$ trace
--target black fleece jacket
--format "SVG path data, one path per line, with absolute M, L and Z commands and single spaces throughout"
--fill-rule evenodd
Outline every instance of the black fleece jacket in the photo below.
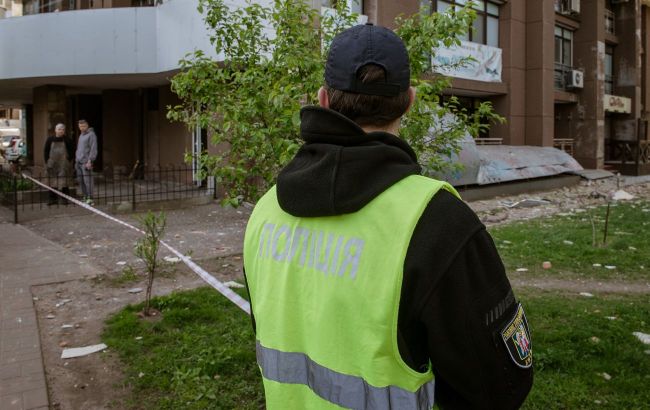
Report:
M 446 191 L 440 191 L 430 202 L 418 222 L 409 245 L 405 262 L 398 321 L 398 345 L 401 356 L 414 370 L 425 370 L 431 361 L 436 378 L 436 401 L 441 408 L 473 408 L 506 409 L 519 407 L 530 390 L 532 383 L 532 368 L 524 369 L 515 365 L 500 337 L 500 332 L 515 314 L 516 303 L 502 263 L 491 238 L 473 211 L 464 203 Z M 295 216 L 306 217 L 327 216 L 355 212 L 393 184 L 404 177 L 421 172 L 416 156 L 408 144 L 394 135 L 382 132 L 365 133 L 357 124 L 336 112 L 318 107 L 305 107 L 301 113 L 301 133 L 305 143 L 294 158 L 281 172 L 277 181 L 278 201 L 283 210 Z
M 46 164 L 49 161 L 51 146 L 52 143 L 61 142 L 65 142 L 66 152 L 66 157 L 68 161 L 72 161 L 74 157 L 74 143 L 71 139 L 66 136 L 60 137 L 53 136 L 49 136 L 46 141 L 44 148 L 44 159 Z

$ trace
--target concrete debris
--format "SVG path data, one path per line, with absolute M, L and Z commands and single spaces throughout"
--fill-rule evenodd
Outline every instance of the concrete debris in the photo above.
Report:
M 514 201 L 501 201 L 500 203 L 504 206 L 508 208 L 526 208 L 552 204 L 547 200 L 541 199 L 527 198 L 522 200 L 513 202 Z
M 580 292 L 579 294 L 584 297 L 594 297 L 594 295 L 590 293 L 586 292 Z
M 611 198 L 615 201 L 627 200 L 631 200 L 635 198 L 634 196 L 623 190 L 618 190 L 612 194 Z
M 245 285 L 238 283 L 234 281 L 227 281 L 229 282 L 225 282 L 224 285 L 230 288 L 244 288 L 245 286 Z
M 634 337 L 635 336 L 644 344 L 650 345 L 650 334 L 646 334 L 641 332 L 633 332 Z
M 72 301 L 72 299 L 63 299 L 58 303 L 54 306 L 57 307 L 57 308 L 63 306 L 68 303 Z
M 172 263 L 176 263 L 180 262 L 180 258 L 176 257 L 167 256 L 163 258 L 166 262 Z
M 144 289 L 138 287 L 136 288 L 132 288 L 128 290 L 129 293 L 136 294 L 142 292 L 143 290 Z
M 64 349 L 61 356 L 61 359 L 65 359 L 85 356 L 94 353 L 99 352 L 105 350 L 108 346 L 103 343 L 100 344 L 87 346 L 83 347 L 73 348 Z

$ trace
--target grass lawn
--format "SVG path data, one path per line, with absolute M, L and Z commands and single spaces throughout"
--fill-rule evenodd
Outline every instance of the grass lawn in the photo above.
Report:
M 650 274 L 650 202 L 629 202 L 613 205 L 610 210 L 609 231 L 607 245 L 602 246 L 606 207 L 600 207 L 576 213 L 513 223 L 508 225 L 495 227 L 489 229 L 510 275 L 519 268 L 527 268 L 528 272 L 522 274 L 535 276 L 542 274 L 561 278 L 627 279 L 647 279 Z M 593 234 L 589 214 L 593 216 L 596 228 L 597 247 L 592 246 Z M 550 261 L 553 267 L 548 270 L 541 269 L 543 261 Z
M 162 311 L 162 319 L 157 322 L 139 320 L 134 313 L 141 307 L 129 307 L 108 320 L 103 340 L 113 351 L 117 351 L 125 365 L 126 383 L 132 387 L 133 395 L 129 401 L 132 408 L 179 409 L 258 409 L 264 404 L 261 382 L 255 362 L 254 339 L 249 318 L 214 290 L 204 288 L 155 299 L 154 306 Z M 645 353 L 650 347 L 641 343 L 631 333 L 635 331 L 650 333 L 650 306 L 646 296 L 611 296 L 588 298 L 536 291 L 519 290 L 516 295 L 523 300 L 531 327 L 536 374 L 534 387 L 525 405 L 529 409 L 647 408 L 650 398 L 650 354 Z M 603 373 L 612 377 L 608 381 Z

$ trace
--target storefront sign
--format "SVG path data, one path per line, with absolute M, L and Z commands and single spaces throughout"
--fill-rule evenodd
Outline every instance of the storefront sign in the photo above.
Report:
M 436 51 L 432 61 L 435 71 L 448 76 L 467 79 L 490 82 L 501 82 L 502 62 L 502 49 L 471 42 L 461 41 L 461 45 L 447 48 L 441 48 Z M 468 62 L 461 67 L 444 68 L 442 67 L 457 64 L 465 57 L 472 57 L 474 60 Z
M 631 113 L 631 99 L 626 97 L 604 94 L 604 109 L 606 112 L 627 113 Z

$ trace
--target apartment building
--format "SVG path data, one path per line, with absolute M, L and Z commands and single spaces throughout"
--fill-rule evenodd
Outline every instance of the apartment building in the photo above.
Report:
M 650 150 L 647 137 L 649 56 L 644 52 L 647 46 L 650 0 L 476 0 L 477 17 L 460 48 L 437 50 L 436 57 L 442 63 L 469 54 L 477 60 L 472 66 L 445 73 L 454 79 L 446 94 L 457 96 L 468 111 L 482 101 L 492 101 L 496 111 L 508 120 L 478 138 L 478 143 L 556 147 L 569 151 L 585 168 L 612 168 L 627 174 L 650 174 Z M 0 104 L 25 106 L 28 139 L 37 150 L 58 121 L 73 127 L 76 119 L 84 117 L 94 125 L 102 143 L 102 166 L 130 166 L 137 160 L 152 166 L 182 162 L 183 153 L 205 147 L 205 135 L 166 120 L 165 107 L 178 102 L 169 88 L 169 79 L 178 69 L 178 60 L 193 49 L 201 49 L 219 60 L 209 43 L 194 0 L 23 0 L 21 17 L 0 19 Z M 466 0 L 344 0 L 374 23 L 391 27 L 399 14 L 410 15 L 423 7 L 429 12 L 441 12 L 464 5 Z M 337 0 L 311 0 L 314 7 L 331 6 Z M 37 151 L 32 158 L 36 165 L 43 163 Z M 232 0 L 234 6 L 245 1 Z

